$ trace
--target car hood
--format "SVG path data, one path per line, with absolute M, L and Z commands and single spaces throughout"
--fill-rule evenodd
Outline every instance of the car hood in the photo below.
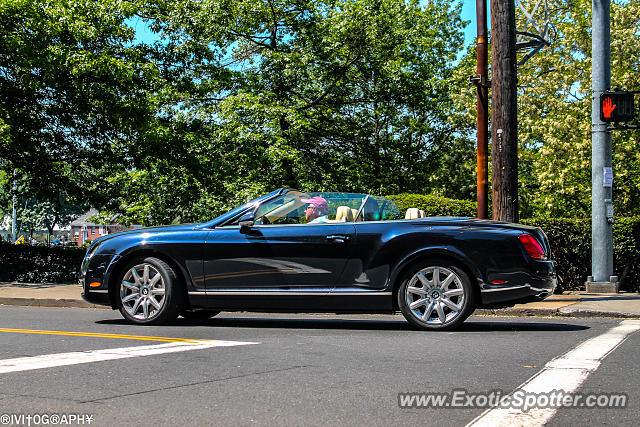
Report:
M 195 223 L 191 224 L 171 225 L 165 226 L 147 227 L 135 229 L 107 235 L 99 238 L 94 241 L 93 244 L 103 243 L 109 240 L 122 236 L 127 236 L 140 235 L 149 233 L 164 232 L 168 232 L 184 230 L 185 231 L 192 230 L 201 224 Z

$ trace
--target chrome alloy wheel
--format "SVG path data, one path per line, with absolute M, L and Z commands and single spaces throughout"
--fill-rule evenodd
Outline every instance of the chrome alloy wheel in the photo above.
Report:
M 465 291 L 460 277 L 453 271 L 447 268 L 436 266 L 430 266 L 419 271 L 411 277 L 405 289 L 405 300 L 411 314 L 418 320 L 430 325 L 444 325 L 450 323 L 459 316 L 465 304 Z
M 132 318 L 143 320 L 151 319 L 158 315 L 165 303 L 165 282 L 160 272 L 152 264 L 144 263 L 131 267 L 125 274 L 122 280 L 120 288 L 120 296 L 123 307 Z

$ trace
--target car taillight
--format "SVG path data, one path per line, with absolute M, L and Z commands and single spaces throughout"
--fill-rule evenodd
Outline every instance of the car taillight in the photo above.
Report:
M 522 234 L 518 236 L 525 249 L 529 256 L 535 259 L 545 259 L 546 257 L 542 248 L 538 241 L 532 236 L 528 234 Z

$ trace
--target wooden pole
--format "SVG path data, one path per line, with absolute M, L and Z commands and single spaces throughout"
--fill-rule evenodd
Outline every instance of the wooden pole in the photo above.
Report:
M 515 2 L 511 0 L 491 0 L 492 50 L 492 212 L 493 219 L 502 221 L 513 222 L 518 222 L 518 165 L 517 150 L 518 146 L 517 131 L 517 76 L 515 18 Z

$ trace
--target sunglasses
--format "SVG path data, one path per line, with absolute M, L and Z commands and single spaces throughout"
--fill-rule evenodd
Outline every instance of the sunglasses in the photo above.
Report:
M 313 205 L 308 205 L 307 207 L 306 205 L 305 211 L 311 209 L 315 209 L 315 206 Z

